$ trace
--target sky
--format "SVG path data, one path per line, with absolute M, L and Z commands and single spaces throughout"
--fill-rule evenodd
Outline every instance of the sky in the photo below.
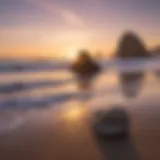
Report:
M 88 49 L 92 52 L 102 52 L 109 56 L 115 51 L 120 37 L 126 31 L 132 31 L 139 35 L 144 41 L 147 47 L 153 47 L 160 44 L 160 8 L 160 0 L 0 0 L 0 58 L 9 57 L 17 58 L 18 57 L 28 58 L 39 57 L 66 57 L 75 52 L 79 49 L 84 48 Z

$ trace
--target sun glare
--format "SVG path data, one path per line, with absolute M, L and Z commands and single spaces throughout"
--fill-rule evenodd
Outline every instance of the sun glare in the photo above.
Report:
M 78 54 L 78 48 L 74 47 L 70 49 L 69 49 L 67 57 L 68 59 L 73 61 L 74 60 L 77 58 Z
M 68 110 L 65 111 L 65 118 L 68 120 L 73 120 L 73 121 L 77 120 L 82 117 L 84 110 L 84 108 L 82 107 L 78 107 L 80 106 L 76 107 L 75 106 L 73 107 L 74 106 L 70 107 L 69 106 Z

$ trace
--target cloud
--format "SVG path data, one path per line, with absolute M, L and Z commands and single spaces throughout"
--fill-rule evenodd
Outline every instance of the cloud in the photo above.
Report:
M 85 20 L 80 17 L 77 13 L 70 9 L 61 5 L 55 1 L 53 0 L 54 1 L 44 0 L 27 0 L 29 1 L 33 3 L 33 2 L 37 5 L 38 5 L 44 10 L 50 14 L 52 15 L 50 16 L 56 16 L 68 25 L 75 27 L 86 27 L 86 23 Z
M 58 6 L 54 7 L 56 12 L 60 17 L 61 15 L 61 19 L 62 17 L 64 21 L 73 26 L 85 27 L 86 25 L 86 24 L 79 15 L 72 11 L 68 9 Z

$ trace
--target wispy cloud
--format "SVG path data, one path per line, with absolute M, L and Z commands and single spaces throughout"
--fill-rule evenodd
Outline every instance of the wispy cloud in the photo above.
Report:
M 57 17 L 68 25 L 75 27 L 86 27 L 86 23 L 85 20 L 80 17 L 77 13 L 70 9 L 61 5 L 56 1 L 52 0 L 54 1 L 44 0 L 27 0 L 29 1 L 33 3 L 33 2 L 40 7 L 50 14 L 52 15 L 50 16 L 57 16 Z
M 79 15 L 72 11 L 66 8 L 58 6 L 56 6 L 55 8 L 54 6 L 56 13 L 57 11 L 57 15 L 58 13 L 60 17 L 61 15 L 61 19 L 62 17 L 64 21 L 65 19 L 65 22 L 71 25 L 76 26 L 82 27 L 86 27 L 86 23 L 85 22 Z

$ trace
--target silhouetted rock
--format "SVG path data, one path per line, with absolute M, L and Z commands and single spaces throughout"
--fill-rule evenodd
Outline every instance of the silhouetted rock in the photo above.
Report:
M 143 41 L 141 41 L 139 37 L 133 33 L 131 32 L 126 32 L 122 37 L 120 40 L 118 48 L 117 57 L 124 58 L 131 58 L 148 57 L 149 55 L 149 54 L 147 50 L 145 45 L 144 45 Z
M 138 160 L 139 156 L 132 143 L 131 144 L 132 140 L 130 133 L 130 120 L 129 113 L 124 109 L 124 105 L 123 108 L 119 108 L 122 106 L 115 106 L 116 108 L 111 109 L 107 111 L 100 111 L 94 116 L 93 121 L 93 135 L 95 135 L 95 139 L 103 154 L 104 158 L 104 159 L 113 160 Z M 115 107 L 114 106 L 110 106 L 113 107 Z
M 122 37 L 119 44 L 117 54 L 116 56 L 119 58 L 124 59 L 129 59 L 138 58 L 149 57 L 149 54 L 145 46 L 142 41 L 138 38 L 138 36 L 131 32 L 127 32 L 129 33 L 125 33 Z M 144 77 L 144 73 L 139 71 L 140 72 L 128 73 L 120 73 L 120 79 L 122 90 L 125 95 L 125 96 L 130 97 L 134 97 L 138 94 L 140 89 L 142 85 L 142 81 Z
M 80 88 L 87 88 L 87 86 L 89 86 L 93 77 L 97 75 L 100 71 L 100 67 L 91 57 L 88 51 L 86 50 L 83 50 L 79 51 L 79 54 L 76 61 L 73 63 L 71 67 L 71 71 L 75 73 L 78 79 Z
M 129 136 L 129 120 L 128 113 L 122 108 L 117 107 L 107 111 L 101 111 L 97 112 L 93 120 L 93 124 L 94 130 L 96 134 L 99 138 L 108 139 L 114 138 L 112 139 L 119 138 L 123 138 L 127 136 Z

